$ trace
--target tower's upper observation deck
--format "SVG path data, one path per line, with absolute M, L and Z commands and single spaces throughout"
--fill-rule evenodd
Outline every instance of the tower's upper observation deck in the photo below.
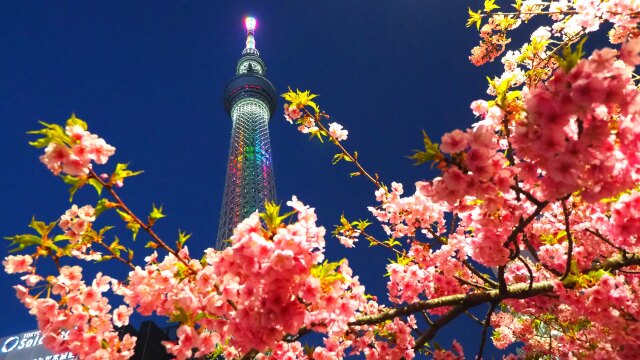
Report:
M 236 75 L 230 80 L 225 89 L 223 100 L 226 112 L 230 115 L 234 105 L 239 101 L 246 98 L 255 98 L 260 100 L 267 104 L 271 115 L 274 113 L 277 102 L 277 95 L 274 87 L 269 80 L 265 78 L 266 70 L 266 66 L 264 62 L 261 58 L 257 49 L 254 35 L 257 24 L 256 18 L 248 17 L 245 20 L 245 26 L 247 30 L 247 35 L 246 46 L 236 67 Z

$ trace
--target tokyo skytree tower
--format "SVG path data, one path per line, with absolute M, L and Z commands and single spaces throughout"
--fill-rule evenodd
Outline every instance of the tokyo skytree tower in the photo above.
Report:
M 233 228 L 256 210 L 262 211 L 266 200 L 275 201 L 275 187 L 272 163 L 268 124 L 269 119 L 273 115 L 277 101 L 275 89 L 269 80 L 265 78 L 266 67 L 255 45 L 254 33 L 256 25 L 255 18 L 247 17 L 245 21 L 247 32 L 246 46 L 236 66 L 236 74 L 229 82 L 224 92 L 224 106 L 233 123 L 222 206 L 217 236 L 216 249 L 224 249 L 228 244 L 227 240 L 231 237 Z

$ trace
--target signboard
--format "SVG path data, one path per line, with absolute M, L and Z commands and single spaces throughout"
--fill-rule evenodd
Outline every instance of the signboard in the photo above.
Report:
M 54 354 L 45 347 L 42 343 L 43 337 L 40 331 L 32 331 L 6 337 L 0 339 L 0 360 L 75 360 L 77 359 L 72 353 Z

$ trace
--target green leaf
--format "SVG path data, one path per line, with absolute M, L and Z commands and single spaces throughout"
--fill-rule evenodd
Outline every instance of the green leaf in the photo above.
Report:
M 99 230 L 98 236 L 101 238 L 103 237 L 106 232 L 114 228 L 114 226 L 106 226 Z
M 109 249 L 115 254 L 113 255 L 120 257 L 121 250 L 126 250 L 126 247 L 125 247 L 119 243 L 119 238 L 116 236 L 114 240 L 110 246 L 109 244 Z
M 612 274 L 610 272 L 603 269 L 602 269 L 595 271 L 591 271 L 588 273 L 588 277 L 595 281 L 600 281 L 601 277 L 605 275 L 612 276 Z
M 576 46 L 575 49 L 572 49 L 570 44 L 563 47 L 562 52 L 562 56 L 555 55 L 555 57 L 558 63 L 563 70 L 568 73 L 573 67 L 575 67 L 580 60 L 584 55 L 583 46 L 587 39 L 585 35 Z
M 156 208 L 155 204 L 152 204 L 152 210 L 148 218 L 149 222 L 149 225 L 152 225 L 159 219 L 166 217 L 166 215 L 162 213 L 163 208 L 162 205 L 158 208 Z
M 186 241 L 193 235 L 191 234 L 186 234 L 186 232 L 183 232 L 179 230 L 179 238 L 176 243 L 179 250 L 180 249 L 181 249 Z
M 120 216 L 123 221 L 126 222 L 126 228 L 130 230 L 131 230 L 134 242 L 136 240 L 138 232 L 139 232 L 141 225 L 137 222 L 136 222 L 134 218 L 123 211 L 119 209 L 115 209 Z
M 153 241 L 149 241 L 145 246 L 145 248 L 157 249 L 158 248 L 158 244 L 157 243 Z
M 310 139 L 312 139 L 315 137 L 317 137 L 322 144 L 324 142 L 323 135 L 327 135 L 325 132 L 319 129 L 316 130 L 312 130 L 308 133 L 310 134 Z
M 358 230 L 363 231 L 370 225 L 373 224 L 367 220 L 359 220 L 357 221 L 352 222 L 352 225 L 358 228 Z
M 432 161 L 442 157 L 442 153 L 440 152 L 438 144 L 431 141 L 427 133 L 422 129 L 423 137 L 423 142 L 425 150 L 421 151 L 415 150 L 413 155 L 409 156 L 410 159 L 414 160 L 414 165 L 420 165 L 424 163 Z
M 115 183 L 128 177 L 130 177 L 138 175 L 144 172 L 142 171 L 133 171 L 128 169 L 128 163 L 124 164 L 125 163 L 118 163 L 114 172 L 111 177 L 111 179 L 110 183 Z
M 75 177 L 70 175 L 62 175 L 61 177 L 65 183 L 71 185 L 69 189 L 70 196 L 69 198 L 69 202 L 73 202 L 73 197 L 77 190 L 81 188 L 85 185 L 86 181 L 86 178 L 79 177 Z
M 101 190 L 102 192 L 103 187 L 102 183 L 98 180 L 94 178 L 90 178 L 88 181 L 89 184 L 94 187 L 99 197 L 101 194 Z
M 276 202 L 266 201 L 265 204 L 265 208 L 264 212 L 259 214 L 260 218 L 263 219 L 267 227 L 270 231 L 274 231 L 279 228 L 283 221 L 290 217 L 292 215 L 296 213 L 296 211 L 292 211 L 284 214 L 285 215 L 280 215 L 280 205 L 276 205 Z
M 484 5 L 484 11 L 488 13 L 495 9 L 501 8 L 499 6 L 495 4 L 495 0 L 485 0 Z
M 514 5 L 513 6 L 515 9 L 519 11 L 521 7 L 522 3 L 522 0 L 516 0 Z
M 384 242 L 386 244 L 391 247 L 398 246 L 402 244 L 394 238 L 389 238 L 388 240 Z
M 481 22 L 482 18 L 482 11 L 474 12 L 469 8 L 468 9 L 469 18 L 466 24 L 466 27 L 469 27 L 475 24 L 478 30 L 480 29 Z
M 130 230 L 132 231 L 133 240 L 135 241 L 137 237 L 137 235 L 140 229 L 140 224 L 134 221 L 132 221 L 128 223 L 126 227 Z
M 337 280 L 344 280 L 344 277 L 339 273 L 334 270 L 338 269 L 344 261 L 344 259 L 337 262 L 331 262 L 331 263 L 326 260 L 321 264 L 317 264 L 312 267 L 311 271 L 311 275 L 317 278 L 323 283 L 328 284 L 332 283 Z
M 30 145 L 38 148 L 42 148 L 48 146 L 52 142 L 69 145 L 73 144 L 74 142 L 65 132 L 63 128 L 59 125 L 55 124 L 50 124 L 40 121 L 39 123 L 45 127 L 43 129 L 37 130 L 27 132 L 27 134 L 42 135 L 43 137 L 35 141 L 29 142 Z
M 34 229 L 37 233 L 43 237 L 47 236 L 57 223 L 57 221 L 52 222 L 47 225 L 44 222 L 38 221 L 34 218 L 36 217 L 32 217 L 32 219 L 29 225 L 30 228 Z
M 41 245 L 42 243 L 42 238 L 32 234 L 20 234 L 9 237 L 5 237 L 5 239 L 11 241 L 11 244 L 8 246 L 17 246 L 13 249 L 9 250 L 10 254 L 11 253 L 23 250 L 30 246 Z
M 132 217 L 124 211 L 120 210 L 121 209 L 116 209 L 117 212 L 120 216 L 122 220 L 128 223 L 128 222 L 133 221 Z
M 53 239 L 53 243 L 58 242 L 66 240 L 70 240 L 71 239 L 70 237 L 66 235 L 60 234 L 61 235 L 56 235 Z
M 500 83 L 495 83 L 497 82 L 488 78 L 490 86 L 495 90 L 496 94 L 496 103 L 499 107 L 504 109 L 506 106 L 506 100 L 509 96 L 508 95 L 508 91 L 511 86 L 511 84 L 515 77 L 514 75 L 501 80 Z
M 413 259 L 412 257 L 408 257 L 399 255 L 397 255 L 397 258 L 395 262 L 396 263 L 404 266 L 409 264 Z
M 344 155 L 345 154 L 339 153 L 337 154 L 335 154 L 333 158 L 332 163 L 334 165 L 345 158 Z
M 107 199 L 103 198 L 98 201 L 95 208 L 94 214 L 96 217 L 103 213 L 106 210 L 112 207 L 108 205 L 111 204 Z
M 289 92 L 282 94 L 286 101 L 291 102 L 290 106 L 309 106 L 313 108 L 316 113 L 319 113 L 319 108 L 317 104 L 311 100 L 315 98 L 320 95 L 315 94 L 311 94 L 309 90 L 302 92 L 297 89 L 294 93 L 289 86 Z
M 88 130 L 88 128 L 87 123 L 80 119 L 76 117 L 75 113 L 72 113 L 71 117 L 67 120 L 66 126 L 72 126 L 76 125 L 80 126 L 84 131 Z
M 354 177 L 362 175 L 363 174 L 359 171 L 355 172 L 353 172 L 349 174 L 350 177 Z
M 178 306 L 177 308 L 176 306 L 176 310 L 170 317 L 170 322 L 187 323 L 188 323 L 189 319 L 187 312 L 182 307 Z

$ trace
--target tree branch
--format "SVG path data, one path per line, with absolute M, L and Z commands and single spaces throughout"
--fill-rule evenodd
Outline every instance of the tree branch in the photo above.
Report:
M 535 283 L 531 286 L 527 283 L 522 283 L 511 285 L 507 287 L 507 291 L 504 295 L 498 290 L 446 296 L 434 299 L 419 301 L 405 306 L 392 309 L 379 314 L 363 316 L 349 323 L 349 326 L 372 325 L 401 316 L 409 315 L 416 312 L 446 306 L 460 306 L 464 307 L 463 312 L 477 305 L 487 302 L 499 302 L 505 299 L 523 299 L 552 292 L 555 287 L 557 280 L 551 280 Z M 626 254 L 628 256 L 616 255 L 594 266 L 586 272 L 601 270 L 614 271 L 629 266 L 640 265 L 640 254 Z M 565 287 L 570 289 L 576 286 L 576 282 L 567 278 L 562 282 Z M 437 324 L 439 320 L 435 322 Z

